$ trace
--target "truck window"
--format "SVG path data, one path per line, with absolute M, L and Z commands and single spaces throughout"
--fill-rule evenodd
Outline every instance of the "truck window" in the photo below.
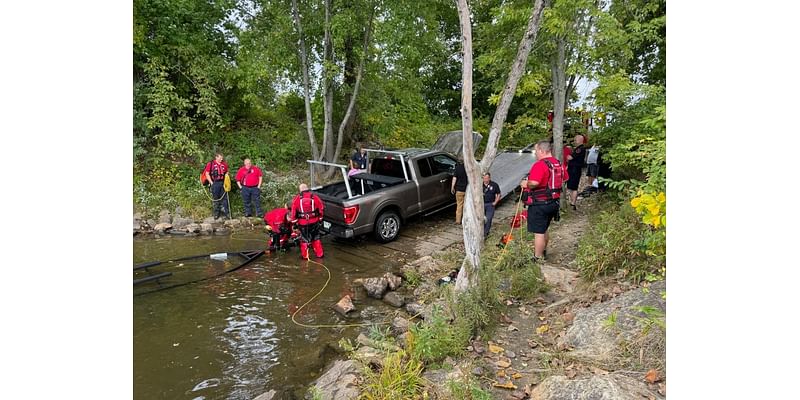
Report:
M 432 156 L 431 160 L 433 169 L 435 174 L 444 173 L 442 172 L 448 173 L 453 171 L 456 164 L 455 160 L 447 156 L 439 154 L 441 155 Z
M 377 175 L 381 175 L 400 178 L 404 178 L 402 166 L 399 159 L 377 158 L 373 160 L 372 167 L 372 173 Z
M 433 173 L 428 158 L 423 158 L 425 159 L 420 159 L 417 161 L 418 167 L 419 172 L 421 177 L 428 177 L 432 175 L 433 175 Z

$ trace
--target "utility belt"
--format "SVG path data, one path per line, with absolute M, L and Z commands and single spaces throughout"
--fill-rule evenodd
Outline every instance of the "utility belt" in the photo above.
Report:
M 556 199 L 542 200 L 538 200 L 534 199 L 532 205 L 546 205 L 559 202 L 561 200 L 558 198 L 554 198 Z
M 256 188 L 258 185 L 249 186 L 247 185 L 243 185 L 244 187 L 251 188 Z

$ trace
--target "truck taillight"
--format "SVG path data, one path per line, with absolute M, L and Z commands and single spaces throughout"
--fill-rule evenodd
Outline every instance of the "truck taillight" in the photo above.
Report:
M 350 224 L 354 223 L 358 215 L 359 209 L 359 205 L 354 205 L 356 206 L 346 207 L 343 209 L 344 219 L 345 224 Z

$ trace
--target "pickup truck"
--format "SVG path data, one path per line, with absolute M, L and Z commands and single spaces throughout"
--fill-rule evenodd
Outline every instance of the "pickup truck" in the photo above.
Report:
M 325 203 L 325 216 L 323 222 L 323 229 L 338 237 L 349 238 L 372 232 L 377 240 L 384 243 L 394 240 L 398 235 L 402 225 L 408 218 L 418 214 L 434 212 L 442 208 L 450 206 L 454 201 L 454 196 L 450 192 L 450 184 L 456 160 L 453 156 L 445 152 L 420 149 L 406 149 L 399 151 L 391 151 L 367 149 L 367 156 L 370 161 L 368 171 L 347 177 L 345 173 L 345 166 L 311 161 L 309 162 L 340 168 L 344 180 L 315 188 L 312 181 L 312 189 Z
M 456 154 L 461 151 L 460 131 L 446 133 L 432 149 L 413 148 L 398 150 L 383 150 L 367 149 L 368 170 L 348 177 L 346 165 L 307 160 L 311 165 L 311 189 L 325 202 L 324 231 L 340 238 L 350 238 L 372 233 L 377 241 L 387 243 L 397 238 L 403 225 L 409 218 L 420 214 L 429 215 L 455 204 L 455 197 L 450 191 L 452 178 L 456 163 Z M 491 170 L 493 179 L 499 183 L 504 196 L 513 191 L 521 179 L 525 177 L 535 158 L 529 150 L 499 154 Z M 314 165 L 337 169 L 343 179 L 315 187 Z M 476 132 L 476 146 L 481 138 Z M 496 179 L 502 174 L 503 180 Z

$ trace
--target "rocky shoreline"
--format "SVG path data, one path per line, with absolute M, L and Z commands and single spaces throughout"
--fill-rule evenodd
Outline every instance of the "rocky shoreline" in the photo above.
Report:
M 252 229 L 261 226 L 266 226 L 262 217 L 245 217 L 228 219 L 224 218 L 216 219 L 209 217 L 199 221 L 191 218 L 182 216 L 182 212 L 179 208 L 173 213 L 167 210 L 162 210 L 157 219 L 152 218 L 148 219 L 144 218 L 141 213 L 135 213 L 133 217 L 133 236 L 152 234 L 159 236 L 166 235 L 194 236 L 203 235 L 225 235 L 236 231 Z

